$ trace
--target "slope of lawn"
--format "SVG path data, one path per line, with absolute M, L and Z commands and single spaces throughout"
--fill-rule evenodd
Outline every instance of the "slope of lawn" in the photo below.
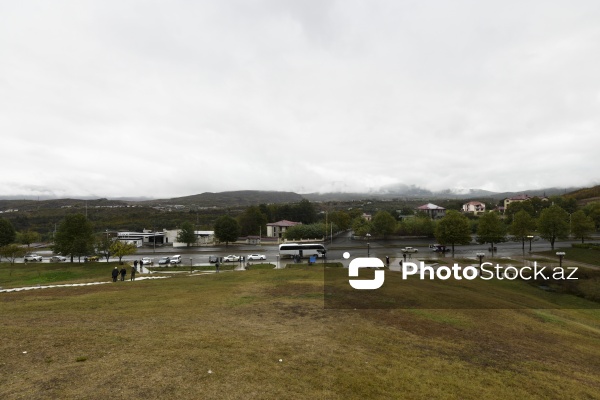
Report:
M 168 279 L 113 283 L 99 286 L 58 288 L 12 293 L 0 293 L 0 399 L 80 398 L 93 399 L 176 399 L 415 399 L 600 398 L 600 314 L 597 309 L 428 309 L 338 309 L 325 307 L 322 264 L 308 268 L 264 269 L 204 275 L 175 274 Z M 567 296 L 538 290 L 523 284 L 528 297 L 539 293 L 541 306 L 551 296 Z M 473 296 L 493 295 L 494 287 L 469 289 Z

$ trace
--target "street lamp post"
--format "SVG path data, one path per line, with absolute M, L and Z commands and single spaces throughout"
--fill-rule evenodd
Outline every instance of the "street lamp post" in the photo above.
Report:
M 479 265 L 480 269 L 482 265 L 482 259 L 484 258 L 485 254 L 486 253 L 481 252 L 477 252 L 476 255 L 479 259 Z
M 529 240 L 529 252 L 533 251 L 532 250 L 532 239 L 535 237 L 532 235 L 528 235 L 527 237 Z
M 565 252 L 556 252 L 556 254 L 559 258 L 559 265 L 561 269 L 562 267 L 562 262 L 564 255 L 565 257 Z
M 366 234 L 367 240 L 367 257 L 370 257 L 370 247 L 369 238 L 372 236 L 368 233 Z
M 190 273 L 194 272 L 193 271 L 193 260 L 194 259 L 190 258 Z

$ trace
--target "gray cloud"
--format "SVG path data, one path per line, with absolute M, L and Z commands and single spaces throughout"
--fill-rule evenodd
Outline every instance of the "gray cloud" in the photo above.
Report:
M 213 2 L 70 1 L 6 3 L 0 6 L 0 123 L 5 171 L 0 177 L 0 195 L 48 193 L 75 195 L 171 197 L 209 191 L 248 189 L 311 191 L 366 191 L 393 184 L 412 184 L 429 189 L 478 188 L 503 191 L 555 186 L 585 185 L 597 182 L 600 108 L 599 68 L 600 8 L 595 1 L 456 2 L 272 1 Z

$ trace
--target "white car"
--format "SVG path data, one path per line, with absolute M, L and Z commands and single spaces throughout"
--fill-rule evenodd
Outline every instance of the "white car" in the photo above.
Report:
M 252 254 L 247 256 L 247 260 L 266 260 L 266 256 L 265 255 L 257 254 Z
M 144 265 L 153 265 L 153 259 L 149 257 L 145 257 L 141 259 L 141 264 Z
M 418 249 L 417 249 L 413 247 L 408 246 L 406 247 L 401 249 L 401 252 L 404 253 L 418 253 Z
M 63 262 L 67 261 L 67 258 L 64 256 L 59 255 L 55 255 L 50 257 L 50 262 Z
M 223 258 L 223 262 L 236 262 L 240 260 L 240 257 L 235 255 L 229 255 L 224 257 Z
M 180 264 L 182 261 L 181 255 L 175 255 L 170 258 L 170 264 Z
M 31 254 L 26 254 L 24 258 L 24 261 L 34 261 L 41 262 L 43 257 L 33 253 Z

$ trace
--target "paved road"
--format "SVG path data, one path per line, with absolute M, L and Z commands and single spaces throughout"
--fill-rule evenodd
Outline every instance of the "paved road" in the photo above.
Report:
M 432 251 L 428 246 L 434 243 L 434 239 L 422 238 L 405 238 L 398 240 L 367 240 L 353 239 L 349 233 L 345 233 L 326 243 L 328 260 L 336 261 L 343 260 L 343 253 L 348 252 L 352 258 L 369 256 L 383 259 L 387 256 L 391 258 L 402 258 L 401 248 L 408 246 L 417 247 L 419 258 L 425 258 L 430 259 L 441 258 L 439 254 Z M 146 257 L 153 258 L 156 266 L 160 257 L 178 254 L 182 256 L 182 266 L 197 266 L 209 264 L 208 258 L 212 255 L 222 257 L 229 255 L 247 256 L 249 254 L 265 254 L 269 262 L 277 262 L 278 257 L 278 245 L 274 244 L 252 245 L 238 245 L 185 248 L 162 247 L 157 249 L 147 248 L 139 248 L 137 254 L 124 257 L 123 261 L 130 262 Z M 508 242 L 495 245 L 498 250 L 493 254 L 497 257 L 527 256 L 529 252 L 529 242 L 525 243 L 525 252 L 520 242 Z M 455 246 L 455 258 L 466 258 L 475 257 L 476 252 L 483 252 L 489 257 L 492 253 L 488 251 L 489 245 L 469 244 L 471 245 Z M 551 250 L 550 242 L 540 239 L 531 243 L 531 250 L 535 252 Z M 36 252 L 44 257 L 44 262 L 48 262 L 51 253 L 50 249 Z M 556 247 L 563 247 L 568 246 L 578 241 L 562 241 L 556 243 Z M 22 258 L 16 262 L 23 262 Z

